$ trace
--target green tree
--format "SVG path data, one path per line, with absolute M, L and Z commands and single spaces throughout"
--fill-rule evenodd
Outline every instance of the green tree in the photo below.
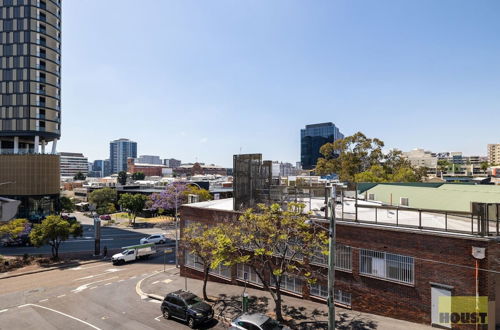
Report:
M 9 238 L 14 239 L 18 237 L 29 230 L 31 227 L 31 225 L 27 219 L 14 219 L 4 224 L 0 225 L 0 236 L 7 235 Z
M 304 205 L 297 203 L 289 203 L 287 210 L 282 210 L 278 204 L 267 206 L 259 203 L 257 211 L 250 209 L 244 212 L 236 222 L 226 227 L 217 239 L 217 247 L 214 251 L 217 259 L 212 263 L 212 267 L 219 262 L 229 265 L 244 263 L 254 271 L 267 291 L 271 294 L 276 306 L 275 312 L 278 320 L 283 321 L 282 310 L 282 284 L 285 276 L 302 276 L 310 283 L 314 282 L 316 278 L 312 269 L 306 261 L 318 253 L 328 254 L 328 238 L 327 231 L 308 222 L 308 215 L 303 213 Z
M 441 159 L 437 161 L 438 168 L 441 174 L 441 178 L 443 178 L 443 174 L 449 170 L 452 164 L 447 160 L 445 159 Z
M 485 173 L 491 165 L 487 162 L 481 162 L 480 164 L 481 170 L 483 170 Z
M 118 173 L 118 177 L 117 179 L 118 183 L 120 183 L 122 185 L 126 185 L 127 181 L 127 173 L 125 171 L 121 171 Z
M 131 219 L 133 224 L 135 224 L 135 220 L 138 213 L 142 211 L 145 207 L 148 197 L 144 195 L 140 194 L 135 194 L 125 193 L 120 196 L 118 203 L 123 209 L 127 210 L 130 219 Z
M 85 180 L 86 178 L 86 177 L 82 172 L 78 172 L 74 177 L 74 180 Z
M 318 159 L 316 169 L 316 174 L 323 175 L 336 173 L 342 181 L 354 181 L 355 174 L 363 172 L 367 170 L 373 165 L 380 164 L 384 157 L 382 150 L 384 142 L 376 138 L 367 138 L 363 133 L 359 132 L 355 134 L 336 141 L 332 143 L 327 143 L 320 148 L 320 153 L 324 156 Z
M 132 179 L 135 180 L 144 180 L 145 178 L 145 174 L 142 172 L 137 172 L 132 174 Z
M 191 194 L 196 195 L 199 197 L 199 202 L 211 200 L 212 198 L 209 191 L 205 189 L 199 187 L 195 185 L 187 185 L 186 190 L 182 191 L 183 199 L 183 200 L 187 201 L 187 196 Z
M 377 164 L 376 165 L 372 165 L 368 170 L 360 173 L 355 174 L 355 181 L 358 182 L 388 182 L 390 181 L 389 177 L 390 177 L 386 170 L 387 169 L 382 166 Z
M 67 212 L 73 212 L 75 208 L 74 202 L 69 198 L 65 196 L 61 196 L 60 199 L 61 210 Z
M 116 203 L 117 195 L 116 190 L 108 187 L 104 188 L 98 189 L 90 193 L 88 199 L 91 204 L 95 205 L 98 214 L 105 214 L 114 212 L 115 208 L 114 204 Z
M 41 224 L 35 224 L 29 235 L 30 240 L 33 245 L 37 247 L 47 244 L 51 245 L 52 255 L 55 260 L 59 257 L 59 250 L 60 244 L 71 236 L 76 237 L 82 236 L 83 232 L 82 226 L 78 221 L 72 220 L 66 220 L 58 216 L 51 215 L 44 219 Z
M 225 234 L 224 226 L 209 227 L 198 223 L 194 223 L 183 229 L 181 245 L 185 252 L 195 256 L 197 261 L 203 269 L 204 278 L 203 279 L 203 299 L 209 301 L 208 294 L 207 296 L 206 288 L 210 269 L 217 268 L 222 261 L 216 258 L 217 254 L 215 253 L 219 247 L 219 241 Z

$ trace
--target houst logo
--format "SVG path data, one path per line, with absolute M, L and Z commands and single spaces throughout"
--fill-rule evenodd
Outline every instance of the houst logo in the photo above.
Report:
M 486 296 L 474 297 L 476 296 L 456 296 L 452 297 L 446 296 L 440 296 L 438 302 L 439 320 L 439 324 L 443 325 L 466 324 L 487 324 L 488 318 L 487 309 L 488 311 L 488 301 Z

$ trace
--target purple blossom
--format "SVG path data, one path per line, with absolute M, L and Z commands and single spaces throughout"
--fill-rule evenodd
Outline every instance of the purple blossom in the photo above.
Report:
M 176 208 L 176 204 L 178 207 L 186 202 L 186 198 L 185 194 L 183 194 L 187 187 L 186 183 L 182 182 L 175 182 L 166 186 L 165 190 L 160 193 L 155 193 L 150 196 L 150 200 L 152 201 L 151 210 L 161 210 L 159 209 L 167 210 L 171 210 Z

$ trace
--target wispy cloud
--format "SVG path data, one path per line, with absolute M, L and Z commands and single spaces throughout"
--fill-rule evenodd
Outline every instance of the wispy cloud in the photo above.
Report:
M 208 142 L 208 138 L 206 137 L 202 137 L 204 138 L 200 139 L 200 143 L 204 143 Z

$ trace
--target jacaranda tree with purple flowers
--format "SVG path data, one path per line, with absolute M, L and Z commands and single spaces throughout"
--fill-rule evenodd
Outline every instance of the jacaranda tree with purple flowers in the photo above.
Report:
M 187 195 L 183 193 L 187 190 L 187 184 L 183 182 L 174 182 L 166 186 L 165 190 L 160 193 L 156 193 L 149 196 L 152 203 L 151 209 L 156 211 L 161 214 L 167 210 L 174 210 L 179 207 L 183 204 L 187 202 Z

